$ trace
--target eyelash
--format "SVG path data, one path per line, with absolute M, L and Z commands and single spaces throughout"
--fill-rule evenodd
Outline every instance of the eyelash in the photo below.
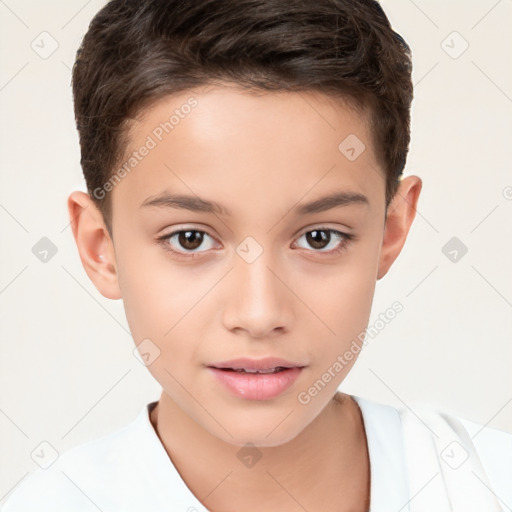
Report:
M 330 255 L 339 254 L 346 250 L 350 242 L 354 239 L 354 235 L 342 232 L 331 228 L 323 227 L 316 227 L 301 234 L 299 238 L 314 231 L 322 231 L 329 232 L 335 236 L 341 238 L 341 241 L 338 247 L 329 251 L 317 250 L 312 249 L 312 252 L 317 253 Z M 164 250 L 171 252 L 185 258 L 197 258 L 202 253 L 189 253 L 173 250 L 167 241 L 174 236 L 189 231 L 205 234 L 212 238 L 206 231 L 195 229 L 181 229 L 161 236 L 157 238 L 157 242 L 162 246 Z

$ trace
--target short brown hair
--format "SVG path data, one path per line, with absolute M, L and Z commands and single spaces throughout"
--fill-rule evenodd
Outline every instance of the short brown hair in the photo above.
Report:
M 395 194 L 405 165 L 410 139 L 410 106 L 413 97 L 411 51 L 404 39 L 392 29 L 388 19 L 377 1 L 369 0 L 111 0 L 93 18 L 77 52 L 72 75 L 75 116 L 80 142 L 82 167 L 88 190 L 101 212 L 111 236 L 111 193 L 99 198 L 94 192 L 105 184 L 120 163 L 126 148 L 128 123 L 149 104 L 165 96 L 219 80 L 235 83 L 247 89 L 305 91 L 318 91 L 347 101 L 368 111 L 375 151 L 386 173 L 386 207 Z

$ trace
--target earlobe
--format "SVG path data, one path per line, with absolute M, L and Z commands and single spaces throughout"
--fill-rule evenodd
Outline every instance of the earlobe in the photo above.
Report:
M 420 178 L 416 176 L 408 176 L 401 181 L 398 191 L 389 206 L 386 220 L 383 240 L 381 249 L 377 279 L 384 277 L 400 253 L 404 245 L 410 228 L 415 217 L 418 200 L 422 186 L 422 182 Z
M 106 227 L 101 213 L 89 195 L 80 191 L 74 191 L 69 195 L 67 204 L 72 231 L 79 253 L 82 264 L 87 274 L 100 293 L 105 297 L 116 300 L 121 298 L 113 243 Z

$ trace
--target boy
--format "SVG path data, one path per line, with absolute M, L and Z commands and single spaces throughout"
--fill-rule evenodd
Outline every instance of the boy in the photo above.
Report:
M 67 201 L 74 235 L 85 271 L 103 296 L 123 301 L 132 336 L 149 370 L 163 388 L 160 400 L 146 405 L 132 425 L 66 452 L 51 467 L 32 476 L 11 495 L 4 511 L 133 511 L 137 510 L 286 511 L 498 511 L 511 502 L 512 435 L 486 429 L 473 442 L 465 428 L 471 425 L 454 417 L 425 412 L 420 416 L 336 391 L 356 361 L 363 343 L 376 281 L 385 275 L 401 251 L 414 217 L 422 182 L 416 175 L 401 179 L 409 143 L 409 112 L 412 96 L 410 51 L 374 0 L 251 0 L 143 1 L 112 0 L 95 16 L 81 45 L 73 71 L 73 91 L 84 173 L 89 193 L 73 192 Z

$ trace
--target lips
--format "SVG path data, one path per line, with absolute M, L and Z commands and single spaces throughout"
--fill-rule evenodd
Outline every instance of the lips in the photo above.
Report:
M 208 365 L 208 369 L 225 388 L 238 397 L 248 400 L 267 400 L 275 398 L 292 386 L 300 374 L 305 365 L 288 361 L 280 358 L 269 357 L 259 360 L 244 358 L 216 363 Z

